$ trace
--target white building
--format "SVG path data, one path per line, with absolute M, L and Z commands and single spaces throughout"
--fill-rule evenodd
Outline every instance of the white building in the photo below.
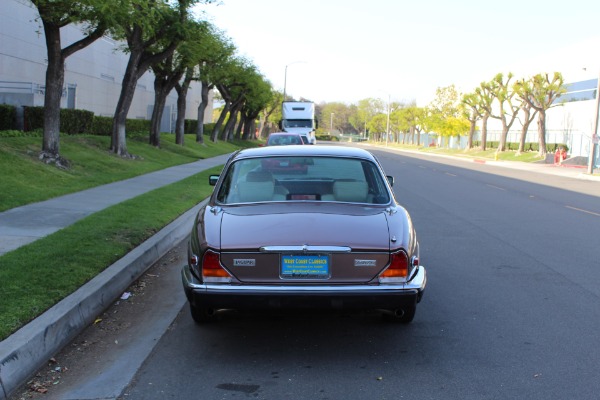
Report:
M 44 33 L 36 8 L 27 0 L 0 0 L 0 103 L 22 106 L 43 106 L 47 55 Z M 107 37 L 103 37 L 86 48 L 75 53 L 66 59 L 64 89 L 61 107 L 89 110 L 100 116 L 113 116 L 120 93 L 122 80 L 128 60 L 128 55 L 122 51 L 124 43 L 117 42 Z M 153 74 L 147 71 L 138 82 L 133 101 L 128 115 L 129 119 L 150 119 L 154 101 Z M 177 94 L 173 90 L 168 96 L 161 124 L 161 132 L 174 132 L 175 126 Z M 201 83 L 193 81 L 187 97 L 186 119 L 197 119 L 197 109 L 201 101 L 200 93 Z M 61 38 L 63 47 L 82 37 L 81 29 L 73 25 L 69 25 L 61 29 Z M 205 112 L 205 121 L 210 121 L 212 117 L 212 104 L 210 100 Z

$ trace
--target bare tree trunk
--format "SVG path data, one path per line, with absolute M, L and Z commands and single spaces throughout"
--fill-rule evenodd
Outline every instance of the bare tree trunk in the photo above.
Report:
M 176 136 L 175 140 L 177 145 L 184 145 L 185 135 L 185 127 L 186 101 L 187 94 L 193 77 L 194 68 L 187 68 L 184 78 L 182 82 L 175 85 L 175 89 L 178 95 L 177 102 L 177 109 L 176 128 L 175 130 Z
M 127 65 L 125 74 L 123 79 L 121 92 L 117 104 L 114 116 L 110 150 L 120 156 L 125 157 L 129 157 L 126 144 L 126 123 L 127 115 L 134 97 L 135 89 L 138 79 L 138 66 L 142 57 L 142 50 L 134 47 L 130 49 L 130 57 Z
M 216 143 L 222 126 L 225 119 L 225 118 L 229 112 L 230 108 L 230 104 L 226 102 L 222 111 L 213 129 L 213 131 L 211 135 L 211 141 Z
M 205 110 L 208 104 L 208 95 L 210 90 L 212 89 L 213 85 L 209 85 L 208 82 L 202 81 L 201 94 L 201 102 L 198 107 L 197 125 L 196 134 L 196 142 L 200 143 L 204 143 L 203 135 L 204 133 L 204 118 Z
M 262 137 L 263 129 L 264 131 L 266 121 L 263 113 L 261 113 L 260 116 L 258 130 L 257 139 L 261 137 Z
M 176 119 L 175 140 L 176 144 L 183 146 L 185 141 L 185 123 L 186 105 L 186 101 L 187 93 L 189 86 L 184 87 L 179 90 L 177 90 L 178 94 L 177 103 L 177 115 Z
M 501 151 L 505 151 L 507 139 L 507 137 L 509 129 L 506 123 L 506 121 L 503 117 L 502 122 L 502 131 L 498 150 Z
M 44 100 L 44 129 L 42 149 L 44 158 L 57 159 L 59 155 L 60 103 L 62 95 L 62 90 L 64 82 L 64 59 L 61 53 L 61 46 L 60 27 L 56 25 L 43 21 L 47 48 L 48 62 L 46 73 L 46 84 Z
M 547 153 L 546 146 L 546 124 L 545 126 L 546 114 L 544 109 L 543 111 L 539 111 L 538 116 L 538 129 L 539 153 L 540 157 L 546 158 L 545 157 Z
M 249 117 L 244 118 L 244 127 L 242 137 L 243 140 L 251 140 L 255 139 L 255 135 L 254 134 L 256 130 L 255 117 L 251 116 L 247 116 Z
M 170 67 L 163 69 L 155 66 L 153 68 L 155 75 L 154 85 L 155 93 L 155 104 L 153 110 L 151 121 L 151 126 L 149 140 L 149 144 L 160 148 L 160 128 L 165 105 L 168 94 L 172 91 L 182 77 L 184 70 L 180 68 L 171 69 Z M 164 61 L 166 65 L 172 65 L 172 59 L 168 58 Z
M 486 150 L 487 146 L 487 123 L 489 116 L 490 115 L 486 113 L 482 118 L 482 127 L 481 148 L 482 150 Z
M 469 150 L 473 148 L 473 139 L 475 132 L 476 128 L 476 124 L 477 120 L 475 119 L 470 119 L 470 128 L 468 138 L 467 146 L 467 150 Z
M 120 96 L 117 105 L 114 118 L 110 150 L 122 157 L 132 157 L 127 151 L 126 142 L 126 122 L 128 113 L 132 103 L 137 82 L 153 63 L 159 62 L 172 55 L 176 48 L 178 43 L 173 42 L 161 52 L 157 53 L 144 55 L 145 47 L 142 30 L 139 26 L 135 26 L 131 34 L 127 39 L 130 55 L 122 84 Z
M 230 111 L 228 120 L 227 121 L 223 130 L 221 139 L 224 141 L 232 140 L 233 136 L 233 131 L 237 118 L 239 111 L 236 107 L 232 107 Z
M 240 118 L 240 122 L 238 124 L 236 128 L 235 136 L 233 136 L 237 139 L 241 139 L 242 135 L 241 133 L 246 123 L 246 118 Z
M 525 149 L 526 137 L 531 123 L 535 117 L 537 110 L 534 110 L 533 115 L 530 110 L 532 109 L 530 105 L 526 105 L 521 108 L 524 113 L 524 120 L 521 132 L 518 151 L 517 150 L 517 155 L 519 155 L 526 150 Z
M 170 91 L 170 88 L 166 87 L 166 85 L 157 84 L 155 79 L 155 102 L 152 113 L 149 140 L 149 144 L 156 147 L 160 147 L 160 127 L 166 101 L 167 96 Z

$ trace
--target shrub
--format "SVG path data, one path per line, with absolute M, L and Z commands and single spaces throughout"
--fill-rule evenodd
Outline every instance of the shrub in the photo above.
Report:
M 26 106 L 24 109 L 24 131 L 31 131 L 39 129 L 43 130 L 44 124 L 44 107 L 40 107 Z
M 16 109 L 13 105 L 0 104 L 0 130 L 10 130 L 16 128 Z
M 88 133 L 93 135 L 104 136 L 111 136 L 112 132 L 113 118 L 111 117 L 98 116 L 94 116 L 90 129 Z
M 71 135 L 85 133 L 89 132 L 92 126 L 94 115 L 91 111 L 76 109 L 60 109 L 60 131 Z
M 9 137 L 43 137 L 43 134 L 42 130 L 28 131 L 27 132 L 19 130 L 2 130 L 4 131 L 0 131 L 0 137 L 8 138 Z
M 186 119 L 184 122 L 184 133 L 187 134 L 192 134 L 196 132 L 197 120 Z
M 126 132 L 142 132 L 149 133 L 150 129 L 150 120 L 138 119 L 127 119 L 126 122 Z M 111 126 L 111 132 L 112 130 L 112 124 Z

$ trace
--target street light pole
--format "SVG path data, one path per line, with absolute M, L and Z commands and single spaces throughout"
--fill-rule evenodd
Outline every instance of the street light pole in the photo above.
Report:
M 285 66 L 284 84 L 283 95 L 283 101 L 286 101 L 286 95 L 287 77 L 287 70 L 288 66 L 299 63 L 304 63 L 304 61 L 297 61 L 290 63 Z
M 386 135 L 386 147 L 388 144 L 389 133 L 390 125 L 390 95 L 388 92 L 387 116 Z
M 594 169 L 594 164 L 595 158 L 598 139 L 598 128 L 600 109 L 600 72 L 599 74 L 596 91 L 596 102 L 595 115 L 592 136 L 591 134 L 590 150 L 588 162 L 588 173 L 592 176 Z
M 330 116 L 330 135 L 332 134 L 333 130 L 333 119 L 334 113 L 332 112 Z

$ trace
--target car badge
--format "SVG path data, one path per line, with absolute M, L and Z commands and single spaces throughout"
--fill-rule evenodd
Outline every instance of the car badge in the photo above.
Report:
M 356 259 L 354 261 L 354 265 L 355 267 L 359 267 L 376 266 L 376 260 Z
M 236 266 L 244 267 L 251 266 L 255 266 L 256 264 L 256 260 L 254 259 L 234 259 L 233 261 L 233 265 Z

